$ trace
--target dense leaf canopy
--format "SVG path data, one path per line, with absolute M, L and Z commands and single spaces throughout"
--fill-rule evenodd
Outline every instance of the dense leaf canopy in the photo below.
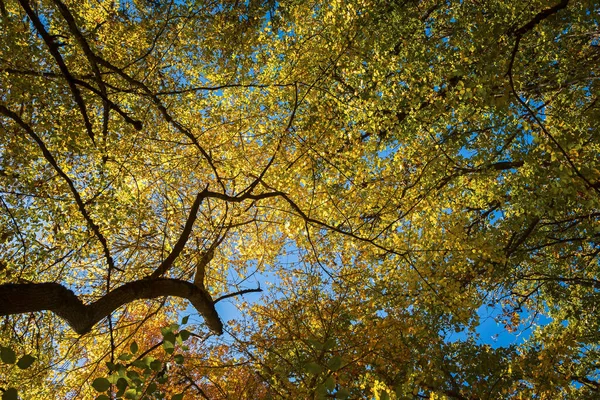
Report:
M 406 0 L 261 1 L 127 0 L 0 0 L 0 346 L 0 388 L 4 398 L 162 398 L 255 399 L 392 398 L 495 399 L 501 398 L 588 399 L 600 396 L 600 103 L 600 6 L 593 0 L 472 1 Z M 498 331 L 515 334 L 515 342 L 497 344 L 479 329 L 486 312 L 498 320 Z

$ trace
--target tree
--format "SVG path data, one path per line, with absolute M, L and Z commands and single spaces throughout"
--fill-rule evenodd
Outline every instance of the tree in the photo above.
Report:
M 17 386 L 28 397 L 115 394 L 139 398 L 159 374 L 149 366 L 155 360 L 163 366 L 174 350 L 144 364 L 116 366 L 120 354 L 153 351 L 160 340 L 182 347 L 186 339 L 170 324 L 189 303 L 204 319 L 186 330 L 198 335 L 228 333 L 190 347 L 180 366 L 167 373 L 169 394 L 223 398 L 407 398 L 591 397 L 600 390 L 598 367 L 600 184 L 598 5 L 594 1 L 470 2 L 348 0 L 328 2 L 261 2 L 0 0 L 3 34 L 0 40 L 0 248 L 0 315 L 4 316 L 2 328 L 2 388 L 9 399 Z M 497 310 L 507 329 L 533 332 L 522 344 L 494 348 L 477 334 L 480 312 L 485 305 Z M 214 305 L 226 299 L 237 301 L 243 316 L 225 326 Z M 195 353 L 210 352 L 210 366 L 222 365 L 219 373 L 193 363 Z M 276 282 L 260 300 L 241 297 L 260 290 L 268 278 Z M 119 393 L 118 371 L 140 390 Z M 25 369 L 14 364 L 25 356 L 37 358 Z M 449 332 L 461 332 L 460 340 L 451 340 Z

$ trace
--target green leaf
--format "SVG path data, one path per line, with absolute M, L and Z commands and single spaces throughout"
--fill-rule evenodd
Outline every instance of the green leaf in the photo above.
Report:
M 131 370 L 127 372 L 127 377 L 133 380 L 139 379 L 139 373 L 135 371 Z
M 159 360 L 155 360 L 150 363 L 150 368 L 154 371 L 158 372 L 159 371 L 162 369 L 162 362 Z
M 174 345 L 172 342 L 165 340 L 163 343 L 163 347 L 166 353 L 167 352 L 168 354 L 172 354 L 174 350 Z
M 151 382 L 148 386 L 146 390 L 147 395 L 148 394 L 152 394 L 156 391 L 157 387 L 157 384 L 153 382 Z
M 317 374 L 321 372 L 322 372 L 323 368 L 322 366 L 315 362 L 308 362 L 310 363 L 306 363 L 304 367 L 306 371 L 313 374 Z
M 13 388 L 9 388 L 5 390 L 2 396 L 2 400 L 18 400 L 18 393 L 17 389 Z
M 164 341 L 164 342 L 168 342 L 175 343 L 176 341 L 176 336 L 173 332 L 169 331 L 163 335 Z
M 0 357 L 3 362 L 9 364 L 14 364 L 16 361 L 16 355 L 14 351 L 10 348 L 6 347 L 0 347 Z
M 334 371 L 335 371 L 339 370 L 342 365 L 342 358 L 338 356 L 334 356 L 329 360 L 327 365 L 328 365 L 329 370 Z
M 132 358 L 132 354 L 126 353 L 122 353 L 118 358 L 119 360 L 126 361 L 130 360 Z
M 186 341 L 191 335 L 192 334 L 188 331 L 184 329 L 179 332 L 179 336 L 180 336 L 182 341 Z
M 184 363 L 184 356 L 180 354 L 178 354 L 174 356 L 174 359 L 176 363 L 181 365 L 182 364 Z
M 340 388 L 336 393 L 336 398 L 339 399 L 346 399 L 350 396 L 350 392 L 345 388 Z
M 21 357 L 17 363 L 17 366 L 21 369 L 26 369 L 30 367 L 36 359 L 36 358 L 30 355 L 23 355 L 25 356 Z
M 172 333 L 172 331 L 170 327 L 165 327 L 161 328 L 161 333 L 163 337 L 169 333 Z
M 116 385 L 118 389 L 117 396 L 122 396 L 125 391 L 129 385 L 129 384 L 125 378 L 119 378 L 116 383 Z
M 323 345 L 320 341 L 312 339 L 308 339 L 307 342 L 316 349 L 318 350 L 322 350 L 323 349 Z
M 187 324 L 189 319 L 189 315 L 184 317 L 183 316 L 181 324 L 184 325 L 186 325 Z
M 180 394 L 176 394 L 171 397 L 171 400 L 182 400 L 183 398 L 183 393 L 178 393 Z
M 97 400 L 109 400 L 111 399 L 107 396 L 108 395 L 102 394 L 98 396 L 94 399 Z
M 148 366 L 146 362 L 142 359 L 143 360 L 136 360 L 131 363 L 131 365 L 141 369 L 148 368 Z
M 323 343 L 323 348 L 324 350 L 328 350 L 332 348 L 336 345 L 336 340 L 332 338 L 328 338 L 324 344 Z
M 110 383 L 108 379 L 101 377 L 103 378 L 97 378 L 93 381 L 92 386 L 95 390 L 99 392 L 103 392 L 109 389 L 110 385 Z
M 138 396 L 137 390 L 134 388 L 129 388 L 131 389 L 126 390 L 124 394 L 124 397 L 127 399 L 136 399 Z
M 130 350 L 131 354 L 136 354 L 138 350 L 138 346 L 136 342 L 134 342 L 136 341 L 132 342 L 130 346 Z
M 325 381 L 323 384 L 325 388 L 329 391 L 333 391 L 333 390 L 335 387 L 335 381 L 333 377 L 331 376 L 329 376 Z

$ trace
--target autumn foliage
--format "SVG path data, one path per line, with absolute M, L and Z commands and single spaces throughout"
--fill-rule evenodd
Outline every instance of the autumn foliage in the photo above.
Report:
M 592 0 L 474 1 L 409 0 L 257 1 L 133 0 L 0 0 L 0 389 L 3 399 L 29 398 L 136 399 L 398 399 L 595 398 L 600 396 L 600 262 L 600 85 L 600 7 Z M 493 317 L 495 332 L 484 330 Z M 513 341 L 493 341 L 495 333 Z

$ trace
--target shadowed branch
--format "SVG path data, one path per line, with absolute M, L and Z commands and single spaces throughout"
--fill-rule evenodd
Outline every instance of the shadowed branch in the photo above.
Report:
M 77 334 L 84 334 L 88 332 L 100 321 L 122 306 L 136 300 L 149 299 L 165 296 L 171 296 L 187 299 L 203 317 L 208 328 L 218 334 L 222 333 L 223 325 L 215 309 L 213 300 L 206 291 L 187 281 L 160 278 L 139 280 L 127 283 L 110 292 L 91 304 L 85 305 L 72 291 L 57 283 L 6 284 L 0 286 L 0 316 L 42 311 L 51 311 L 66 321 Z

